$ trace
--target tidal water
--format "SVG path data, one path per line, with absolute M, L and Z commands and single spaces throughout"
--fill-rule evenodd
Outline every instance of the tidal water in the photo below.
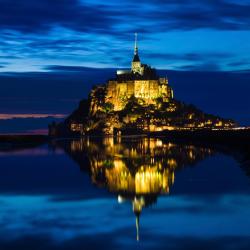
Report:
M 222 146 L 199 146 L 188 143 L 178 143 L 159 138 L 101 138 L 95 139 L 58 140 L 52 143 L 33 147 L 26 146 L 13 149 L 3 148 L 0 152 L 0 249 L 37 249 L 41 250 L 62 249 L 250 249 L 250 167 L 249 156 L 247 152 Z

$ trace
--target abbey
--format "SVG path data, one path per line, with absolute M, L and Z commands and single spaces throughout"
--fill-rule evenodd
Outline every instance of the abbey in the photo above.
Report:
M 114 78 L 109 80 L 105 83 L 93 87 L 87 99 L 81 100 L 78 108 L 62 122 L 58 124 L 51 124 L 49 128 L 49 134 L 54 136 L 77 135 L 93 135 L 101 134 L 107 135 L 140 134 L 169 130 L 219 129 L 235 127 L 236 123 L 230 119 L 226 119 L 210 114 L 206 114 L 193 105 L 187 104 L 177 100 L 173 96 L 173 89 L 169 86 L 167 78 L 162 78 L 157 75 L 156 70 L 145 64 L 141 63 L 139 56 L 136 35 L 135 39 L 134 54 L 130 70 L 118 70 Z
M 168 78 L 159 78 L 156 73 L 156 71 L 149 66 L 141 63 L 138 52 L 137 39 L 137 34 L 135 40 L 134 52 L 134 56 L 131 65 L 131 70 L 118 70 L 117 73 L 116 78 L 108 81 L 107 88 L 106 102 L 112 103 L 115 111 L 122 110 L 126 104 L 127 100 L 132 96 L 137 98 L 146 105 L 152 104 L 156 104 L 157 99 L 161 97 L 164 102 L 167 102 L 173 98 L 173 91 L 168 84 Z

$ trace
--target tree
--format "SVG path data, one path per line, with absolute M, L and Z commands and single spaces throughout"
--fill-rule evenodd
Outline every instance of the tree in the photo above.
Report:
M 163 103 L 163 98 L 162 97 L 158 97 L 155 99 L 157 107 L 160 108 L 161 108 L 161 107 Z
M 108 102 L 104 103 L 103 106 L 104 112 L 108 113 L 113 111 L 114 109 L 114 105 L 112 103 Z
M 133 95 L 128 99 L 126 106 L 125 104 L 125 106 L 124 110 L 127 111 L 133 111 L 140 108 L 141 106 L 139 103 L 138 99 Z

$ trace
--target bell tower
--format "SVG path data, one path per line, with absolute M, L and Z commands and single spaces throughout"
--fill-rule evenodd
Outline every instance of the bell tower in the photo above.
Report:
M 138 52 L 137 37 L 137 33 L 135 33 L 135 40 L 134 51 L 134 55 L 132 63 L 131 71 L 134 73 L 144 74 L 143 73 L 143 66 L 142 68 Z

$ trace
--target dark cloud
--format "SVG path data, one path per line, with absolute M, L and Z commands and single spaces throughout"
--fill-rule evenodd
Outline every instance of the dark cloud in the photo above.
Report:
M 195 62 L 197 61 L 218 60 L 222 58 L 224 59 L 226 58 L 230 58 L 234 56 L 232 53 L 214 52 L 213 53 L 211 52 L 209 53 L 203 52 L 201 53 L 188 53 L 184 54 L 158 53 L 144 53 L 144 55 L 148 58 L 158 59 L 162 59 L 166 61 L 172 60 L 176 61 L 177 60 L 193 61 Z
M 5 55 L 7 56 L 0 56 L 0 59 L 17 59 L 21 58 L 21 56 L 7 55 L 9 56 Z M 6 62 L 4 62 L 4 64 L 9 64 Z
M 57 72 L 55 71 L 64 72 L 83 72 L 93 70 L 97 70 L 99 69 L 88 68 L 90 67 L 78 66 L 72 66 L 50 65 L 51 66 L 46 66 L 45 69 L 47 70 Z
M 34 39 L 27 43 L 30 48 L 36 48 L 36 50 L 46 49 L 51 50 L 63 52 L 66 51 L 72 51 L 73 49 L 75 50 L 80 48 L 83 49 L 81 46 L 82 46 L 82 44 L 90 43 L 91 41 L 88 39 L 59 39 L 51 40 L 39 38 L 35 39 Z M 91 51 L 91 49 L 87 47 L 84 47 L 84 51 Z
M 227 65 L 232 67 L 245 66 L 249 66 L 250 65 L 250 61 L 248 60 L 241 60 L 243 61 L 232 62 L 227 64 Z
M 63 73 L 70 72 L 84 72 L 88 73 L 92 72 L 97 73 L 98 71 L 100 72 L 107 71 L 105 72 L 110 71 L 111 73 L 115 73 L 115 69 L 110 69 L 106 68 L 104 69 L 92 68 L 81 66 L 72 66 L 54 65 L 48 65 L 50 66 L 46 66 L 44 69 L 54 72 L 59 72 Z
M 172 1 L 163 3 L 163 2 L 158 3 L 160 7 L 155 11 L 150 12 L 152 13 L 144 13 L 146 18 L 150 17 L 158 21 L 158 27 L 163 31 L 172 30 L 189 30 L 205 28 L 213 29 L 218 30 L 248 30 L 250 26 L 250 18 L 249 14 L 250 8 L 250 3 L 244 4 L 237 2 L 230 2 L 225 0 L 221 0 L 207 1 L 209 0 L 201 1 L 188 0 L 186 1 L 182 1 L 174 2 Z
M 170 31 L 190 31 L 200 29 L 227 30 L 249 30 L 250 24 L 250 2 L 240 3 L 236 1 L 222 0 L 208 1 L 210 0 L 198 1 L 191 0 L 177 1 L 143 0 L 137 3 L 131 0 L 120 2 L 113 0 L 109 2 L 80 0 L 57 0 L 53 1 L 47 0 L 30 1 L 0 0 L 1 13 L 0 18 L 0 47 L 1 53 L 0 58 L 15 65 L 12 69 L 13 71 L 21 65 L 24 60 L 31 59 L 28 63 L 23 64 L 26 71 L 42 68 L 46 60 L 50 60 L 49 64 L 59 64 L 62 60 L 70 64 L 76 64 L 97 67 L 111 65 L 125 67 L 129 65 L 130 56 L 125 54 L 128 49 L 126 45 L 128 41 L 132 43 L 133 38 L 132 33 L 136 31 L 142 34 L 140 38 L 145 41 L 146 46 L 153 40 L 165 39 L 160 42 L 162 51 L 165 45 L 166 37 L 162 34 Z M 193 50 L 181 55 L 178 48 L 174 48 L 173 53 L 152 53 L 145 54 L 145 58 L 152 58 L 160 61 L 165 60 L 180 60 L 189 61 L 190 65 L 197 62 L 195 68 L 202 68 L 202 64 L 212 64 L 217 61 L 222 69 L 234 56 L 229 53 L 207 53 L 199 54 Z M 228 67 L 237 67 L 237 65 L 228 65 Z M 153 35 L 158 32 L 162 33 L 158 35 Z M 190 37 L 188 43 L 194 38 Z M 202 39 L 206 44 L 206 39 Z
M 55 0 L 51 2 L 50 0 L 29 1 L 1 0 L 0 3 L 1 8 L 0 23 L 0 27 L 3 29 L 12 29 L 25 32 L 43 32 L 57 26 L 61 26 L 82 31 L 99 30 L 103 30 L 104 27 L 109 28 L 114 21 L 113 17 L 113 13 L 108 10 L 102 10 L 102 8 L 97 8 L 93 6 L 85 4 L 81 4 L 80 1 L 74 0 L 70 1 L 66 0 Z
M 223 30 L 248 30 L 250 26 L 250 4 L 243 4 L 236 1 L 235 2 L 223 0 L 206 1 L 198 2 L 193 0 L 179 1 L 141 1 L 136 4 L 130 0 L 125 1 L 119 4 L 112 1 L 109 3 L 87 2 L 75 0 L 70 1 L 66 0 L 57 0 L 51 1 L 47 0 L 31 1 L 0 0 L 1 11 L 0 20 L 0 28 L 16 30 L 24 32 L 46 32 L 56 27 L 63 27 L 74 30 L 85 32 L 102 33 L 126 37 L 126 33 L 130 33 L 136 30 L 145 33 L 150 33 L 153 31 L 165 31 L 173 29 L 182 30 L 189 30 L 203 28 L 207 28 Z
M 180 70 L 187 71 L 195 71 L 210 72 L 219 71 L 221 70 L 220 66 L 216 63 L 212 63 L 213 62 L 209 63 L 205 63 L 197 64 L 187 65 L 176 67 Z

